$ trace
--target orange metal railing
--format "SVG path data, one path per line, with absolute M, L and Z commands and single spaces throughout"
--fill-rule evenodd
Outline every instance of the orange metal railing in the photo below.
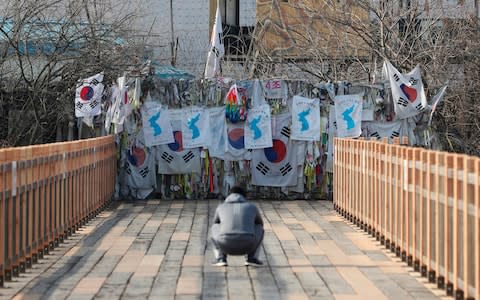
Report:
M 11 280 L 13 276 L 17 276 L 50 251 L 94 216 L 111 200 L 113 194 L 116 170 L 116 150 L 113 136 L 92 139 L 25 147 L 0 149 L 0 286 L 3 286 L 4 280 Z
M 480 158 L 457 154 L 415 148 L 376 141 L 344 139 L 335 139 L 334 175 L 334 204 L 337 211 L 375 237 L 384 245 L 393 251 L 417 271 L 446 290 L 448 295 L 454 295 L 458 299 L 480 299 Z

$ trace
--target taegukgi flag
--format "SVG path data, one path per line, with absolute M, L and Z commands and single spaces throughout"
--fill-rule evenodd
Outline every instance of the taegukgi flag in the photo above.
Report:
M 419 66 L 417 66 L 411 71 L 405 75 L 399 72 L 389 61 L 384 61 L 384 68 L 389 79 L 391 88 L 395 112 L 397 118 L 402 119 L 408 118 L 416 115 L 425 109 L 427 103 L 420 72 Z
M 102 82 L 104 77 L 103 72 L 82 80 L 78 83 L 76 87 L 75 102 L 75 117 L 90 117 L 102 114 L 101 113 L 101 100 L 104 90 L 104 86 Z
M 220 75 L 220 61 L 223 56 L 225 52 L 224 48 L 223 37 L 222 25 L 219 4 L 217 0 L 216 16 L 211 36 L 211 40 L 210 49 L 208 54 L 204 77 L 207 78 L 212 78 Z

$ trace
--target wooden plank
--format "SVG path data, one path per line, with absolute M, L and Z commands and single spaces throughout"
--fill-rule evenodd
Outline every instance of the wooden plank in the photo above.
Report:
M 475 242 L 474 244 L 475 262 L 473 265 L 475 269 L 475 298 L 480 300 L 480 243 L 477 241 L 480 241 L 480 161 L 477 157 L 475 165 L 474 188 L 474 197 L 475 201 L 474 205 L 475 211 L 475 219 L 474 230 Z
M 462 187 L 463 193 L 462 197 L 463 201 L 463 212 L 462 219 L 463 227 L 462 229 L 463 235 L 462 239 L 463 243 L 463 253 L 461 253 L 462 257 L 463 267 L 462 265 L 463 272 L 462 277 L 463 281 L 463 285 L 462 289 L 467 297 L 469 294 L 469 284 L 470 280 L 469 275 L 469 270 L 473 264 L 475 267 L 475 261 L 470 257 L 469 252 L 471 243 L 469 239 L 469 235 L 473 229 L 469 225 L 469 208 L 468 208 L 470 199 L 473 199 L 472 191 L 469 187 L 469 174 L 472 174 L 474 170 L 474 159 L 464 155 L 463 157 L 462 155 L 463 169 Z
M 462 156 L 455 154 L 454 159 L 453 172 L 454 170 L 453 187 L 453 228 L 452 232 L 453 246 L 452 256 L 453 262 L 453 285 L 454 291 L 458 289 L 459 269 L 458 263 L 459 257 L 459 253 L 458 249 L 459 245 L 459 220 L 458 216 L 459 212 L 459 207 L 458 205 L 459 201 L 462 201 L 462 192 L 459 186 L 461 183 L 458 173 L 463 166 L 462 160 Z
M 445 283 L 449 283 L 449 273 L 451 270 L 449 259 L 451 254 L 451 250 L 452 241 L 450 237 L 450 233 L 452 230 L 449 226 L 449 220 L 450 216 L 449 207 L 449 197 L 453 190 L 453 179 L 449 179 L 449 173 L 453 170 L 454 166 L 454 156 L 451 154 L 446 154 L 445 157 L 445 165 L 444 163 L 445 171 L 444 179 L 445 185 L 444 220 L 444 237 L 443 241 L 444 251 L 444 263 L 443 261 Z

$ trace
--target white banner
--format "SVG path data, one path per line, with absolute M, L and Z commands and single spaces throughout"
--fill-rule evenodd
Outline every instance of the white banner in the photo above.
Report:
M 218 158 L 223 160 L 225 155 L 227 130 L 226 132 L 227 127 L 225 117 L 225 109 L 222 105 L 222 107 L 216 107 L 205 109 L 208 113 L 210 139 L 208 149 L 210 157 Z
M 185 113 L 182 118 L 182 127 L 181 129 L 183 137 L 183 142 L 184 148 L 192 148 L 203 147 L 207 146 L 210 138 L 209 134 L 209 130 L 208 113 L 206 113 L 202 107 L 193 106 L 189 108 L 183 109 Z
M 270 105 L 263 105 L 257 107 L 251 108 L 248 112 L 247 119 L 244 130 L 245 132 L 245 149 L 258 149 L 272 147 L 272 137 L 271 118 Z
M 320 139 L 321 128 L 320 127 L 320 108 L 318 99 L 310 99 L 303 97 L 297 96 L 293 96 L 292 115 L 292 134 L 291 138 L 294 140 L 313 141 L 319 141 Z
M 416 66 L 412 71 L 405 75 L 399 72 L 389 61 L 384 61 L 384 68 L 389 79 L 391 88 L 396 118 L 403 119 L 414 116 L 423 111 L 427 104 L 426 98 L 424 90 L 419 66 Z
M 145 142 L 145 144 L 149 147 L 156 145 L 168 144 L 173 142 L 174 140 L 172 133 L 172 129 L 168 109 L 162 106 L 156 102 L 145 102 L 142 107 L 141 111 L 142 117 L 142 124 Z
M 283 187 L 286 186 L 292 186 L 297 184 L 297 158 L 298 146 L 290 140 L 290 131 L 289 124 L 291 117 L 289 113 L 272 117 L 273 139 L 273 146 L 269 148 L 253 150 L 251 166 L 252 180 L 252 185 L 271 186 Z
M 75 102 L 75 117 L 89 117 L 99 115 L 101 114 L 101 101 L 104 89 L 104 86 L 102 82 L 104 76 L 102 72 L 91 77 L 84 79 L 76 85 Z
M 338 137 L 359 137 L 361 134 L 362 106 L 362 102 L 363 94 L 355 94 L 353 95 L 339 95 L 334 97 L 337 130 Z

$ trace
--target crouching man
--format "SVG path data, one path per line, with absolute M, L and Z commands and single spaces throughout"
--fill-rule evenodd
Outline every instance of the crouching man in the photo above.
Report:
M 227 266 L 227 255 L 247 255 L 245 265 L 260 266 L 263 264 L 258 258 L 264 234 L 263 221 L 259 211 L 256 205 L 246 200 L 246 192 L 241 186 L 235 186 L 230 189 L 230 193 L 222 204 L 217 207 L 214 218 L 214 223 L 211 229 L 211 237 L 214 248 L 215 260 L 214 264 L 218 266 Z

